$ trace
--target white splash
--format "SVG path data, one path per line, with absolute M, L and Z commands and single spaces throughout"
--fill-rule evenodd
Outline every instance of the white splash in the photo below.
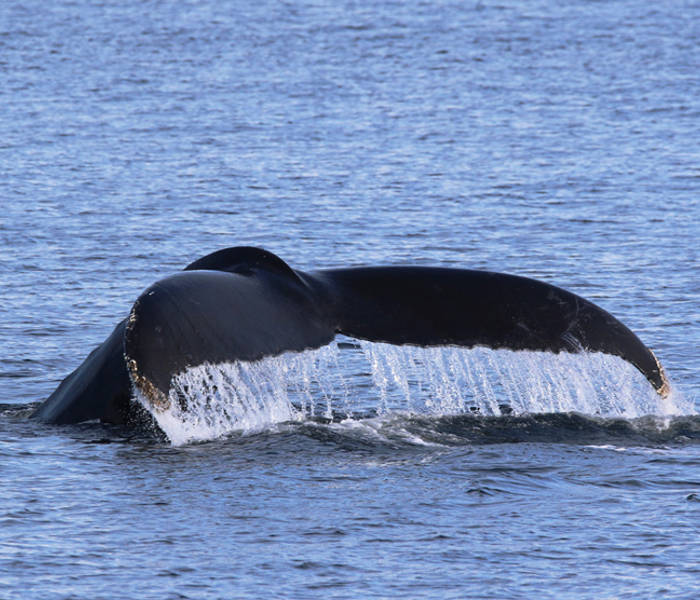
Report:
M 487 415 L 500 415 L 505 404 L 514 414 L 546 412 L 577 412 L 592 415 L 634 418 L 646 415 L 672 415 L 693 413 L 691 406 L 675 390 L 666 398 L 661 398 L 645 378 L 635 367 L 618 357 L 597 353 L 576 354 L 502 350 L 482 348 L 435 347 L 427 348 L 362 342 L 361 347 L 372 368 L 373 380 L 380 394 L 380 412 L 385 407 L 395 408 L 397 402 L 403 403 L 402 408 L 416 412 L 442 415 L 463 413 L 469 411 Z
M 321 411 L 330 418 L 332 402 L 329 378 L 324 378 L 321 374 L 339 372 L 336 344 L 318 350 L 299 353 L 289 353 L 253 362 L 240 362 L 202 365 L 188 369 L 172 378 L 168 395 L 169 407 L 163 410 L 152 405 L 137 392 L 136 397 L 151 413 L 164 433 L 174 445 L 219 438 L 234 431 L 248 433 L 264 430 L 275 424 L 315 416 Z
M 693 413 L 692 407 L 674 394 L 665 399 L 660 398 L 645 379 L 633 366 L 619 358 L 601 354 L 558 354 L 477 348 L 437 347 L 427 348 L 342 340 L 319 349 L 265 358 L 259 361 L 201 365 L 173 377 L 169 395 L 170 407 L 163 412 L 142 401 L 175 446 L 193 441 L 214 439 L 234 431 L 245 433 L 260 431 L 278 423 L 320 416 L 330 418 L 333 414 L 376 413 L 383 415 L 405 412 L 438 416 L 471 413 L 490 415 L 572 411 L 593 415 L 633 418 L 645 415 L 668 415 Z

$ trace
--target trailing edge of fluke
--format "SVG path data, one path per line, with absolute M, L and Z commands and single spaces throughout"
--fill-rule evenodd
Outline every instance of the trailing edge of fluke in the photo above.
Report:
M 209 254 L 145 290 L 134 304 L 128 317 L 66 378 L 32 416 L 48 423 L 72 423 L 96 419 L 111 423 L 131 423 L 140 410 L 132 400 L 132 385 L 155 409 L 168 407 L 170 382 L 174 375 L 199 364 L 257 360 L 267 356 L 322 347 L 339 334 L 372 341 L 423 346 L 447 345 L 558 352 L 600 352 L 618 356 L 635 366 L 663 398 L 669 393 L 669 384 L 655 355 L 626 326 L 598 306 L 566 290 L 528 278 L 492 272 L 428 267 L 375 267 L 321 270 L 307 273 L 291 269 L 283 260 L 268 251 L 251 247 L 233 247 Z

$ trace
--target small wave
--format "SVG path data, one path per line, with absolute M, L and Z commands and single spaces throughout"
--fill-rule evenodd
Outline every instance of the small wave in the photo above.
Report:
M 146 429 L 135 431 L 124 427 L 85 423 L 65 427 L 80 439 L 89 443 L 136 442 L 140 443 L 167 442 L 173 445 L 219 440 L 239 444 L 262 435 L 272 443 L 277 438 L 304 437 L 328 443 L 343 449 L 373 451 L 380 449 L 436 449 L 452 447 L 518 443 L 550 443 L 583 445 L 587 447 L 619 451 L 634 447 L 654 448 L 700 444 L 700 415 L 660 416 L 646 416 L 631 419 L 593 416 L 572 412 L 493 416 L 470 414 L 434 416 L 403 412 L 390 412 L 379 415 L 377 411 L 349 414 L 336 410 L 329 416 L 303 417 L 298 408 L 293 408 L 292 419 L 263 419 L 247 423 L 247 427 L 221 428 L 186 417 L 184 421 L 177 421 L 174 414 L 168 417 L 173 422 L 162 421 L 171 432 Z M 26 423 L 38 403 L 0 405 L 0 416 L 8 423 Z M 33 429 L 42 425 L 32 422 Z
M 426 447 L 430 448 L 515 443 L 549 443 L 572 444 L 615 449 L 634 447 L 652 447 L 700 444 L 700 416 L 654 417 L 650 416 L 632 419 L 593 417 L 576 413 L 541 413 L 529 415 L 494 417 L 463 415 L 435 417 L 407 414 L 394 414 L 357 420 L 353 419 L 334 422 L 309 422 L 293 425 L 298 432 L 313 438 L 331 442 L 346 448 L 394 447 Z
M 536 414 L 504 417 L 480 417 L 468 416 L 444 417 L 433 420 L 421 418 L 411 418 L 408 427 L 415 427 L 415 431 L 428 439 L 459 443 L 484 444 L 526 442 L 543 442 L 587 444 L 598 443 L 653 445 L 700 442 L 700 416 L 661 417 L 649 416 L 631 419 L 598 417 L 573 413 L 540 413 Z
M 411 456 L 429 454 L 459 448 L 523 443 L 572 445 L 601 450 L 658 452 L 674 448 L 700 445 L 700 416 L 650 417 L 631 419 L 593 417 L 576 413 L 546 413 L 501 417 L 487 417 L 475 415 L 462 415 L 434 417 L 405 413 L 392 413 L 379 416 L 360 416 L 334 419 L 318 418 L 279 423 L 256 431 L 233 431 L 214 440 L 197 440 L 201 443 L 213 441 L 236 447 L 254 445 L 263 442 L 268 446 L 284 447 L 290 445 L 296 448 L 305 447 L 304 439 L 346 451 L 386 455 L 395 453 L 399 460 L 407 451 Z
M 19 419 L 23 420 L 29 417 L 36 409 L 41 404 L 38 402 L 32 402 L 34 403 L 22 404 L 0 404 L 0 415 L 7 419 Z

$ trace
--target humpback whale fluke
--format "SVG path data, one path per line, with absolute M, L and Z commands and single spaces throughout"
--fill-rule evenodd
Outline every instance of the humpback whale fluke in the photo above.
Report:
M 152 284 L 136 301 L 129 314 L 102 345 L 95 349 L 34 413 L 34 417 L 47 422 L 70 423 L 94 419 L 112 423 L 128 423 L 136 410 L 131 401 L 132 384 L 154 407 L 167 407 L 171 379 L 189 367 L 235 361 L 253 361 L 285 352 L 317 348 L 329 343 L 338 333 L 371 341 L 424 346 L 447 345 L 556 352 L 599 352 L 618 356 L 635 366 L 663 398 L 669 394 L 669 384 L 655 356 L 625 325 L 596 305 L 566 290 L 533 279 L 500 273 L 446 268 L 414 267 L 368 267 L 301 272 L 293 269 L 269 251 L 251 247 L 237 247 L 216 251 L 188 265 L 185 270 Z

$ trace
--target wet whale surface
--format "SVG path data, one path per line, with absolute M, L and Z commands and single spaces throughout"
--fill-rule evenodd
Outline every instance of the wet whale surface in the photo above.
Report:
M 0 595 L 33 598 L 391 597 L 458 598 L 696 597 L 700 459 L 697 416 L 700 375 L 697 269 L 698 208 L 697 147 L 696 8 L 579 3 L 381 3 L 374 9 L 359 4 L 259 3 L 241 10 L 210 2 L 93 4 L 10 2 L 2 35 L 3 84 L 0 158 L 3 301 L 0 305 L 3 389 L 1 402 Z M 181 445 L 143 432 L 92 423 L 47 427 L 27 417 L 113 328 L 145 288 L 213 248 L 260 244 L 302 271 L 377 264 L 457 267 L 521 274 L 569 289 L 618 316 L 654 350 L 669 374 L 682 414 L 674 417 L 618 362 L 557 362 L 472 352 L 455 378 L 435 376 L 455 363 L 454 355 L 399 354 L 347 340 L 309 362 L 293 361 L 298 385 L 277 403 L 249 404 L 247 412 L 168 423 Z M 276 370 L 266 364 L 261 372 L 190 373 L 185 385 L 211 389 L 211 377 L 274 386 Z M 343 380 L 304 379 L 316 367 Z M 601 390 L 588 385 L 590 372 L 606 381 Z M 515 415 L 492 415 L 502 403 L 514 408 Z
M 248 382 L 225 371 L 249 371 L 258 384 L 254 396 L 269 397 L 265 379 L 282 379 L 275 396 L 296 385 L 288 369 L 300 357 L 329 345 L 352 349 L 353 342 L 335 343 L 339 334 L 383 346 L 392 370 L 392 377 L 409 400 L 409 376 L 416 361 L 435 371 L 443 386 L 468 388 L 476 402 L 475 388 L 485 376 L 483 364 L 473 379 L 466 352 L 452 352 L 450 368 L 445 371 L 441 354 L 447 348 L 510 350 L 527 357 L 536 352 L 546 362 L 558 353 L 615 356 L 635 367 L 667 404 L 664 413 L 672 406 L 670 385 L 657 358 L 634 333 L 606 311 L 577 295 L 534 279 L 492 272 L 432 267 L 375 267 L 325 270 L 308 273 L 294 270 L 276 255 L 257 247 L 233 247 L 216 251 L 194 261 L 181 272 L 154 283 L 137 298 L 129 314 L 31 416 L 43 422 L 64 424 L 95 420 L 105 423 L 122 424 L 137 422 L 144 409 L 156 414 L 180 403 L 183 415 L 202 395 L 206 406 L 217 396 L 222 411 L 229 402 L 235 409 Z M 176 383 L 193 371 L 203 371 L 210 389 L 200 386 L 196 392 Z M 376 361 L 372 359 L 373 379 L 382 397 L 385 392 Z M 498 365 L 499 357 L 493 357 L 488 369 L 503 379 L 505 368 Z M 396 364 L 394 357 L 408 349 L 415 354 L 403 365 Z M 589 372 L 590 385 L 617 393 Z M 278 374 L 255 373 L 267 361 Z M 330 375 L 315 368 L 312 378 L 324 381 Z M 429 393 L 443 403 L 444 389 L 434 389 Z M 562 392 L 550 386 L 539 393 L 558 396 Z M 537 399 L 531 395 L 527 410 L 536 410 Z M 413 383 L 435 378 L 425 371 Z M 449 408 L 456 413 L 464 412 L 463 403 Z M 461 371 L 469 380 L 456 383 Z

